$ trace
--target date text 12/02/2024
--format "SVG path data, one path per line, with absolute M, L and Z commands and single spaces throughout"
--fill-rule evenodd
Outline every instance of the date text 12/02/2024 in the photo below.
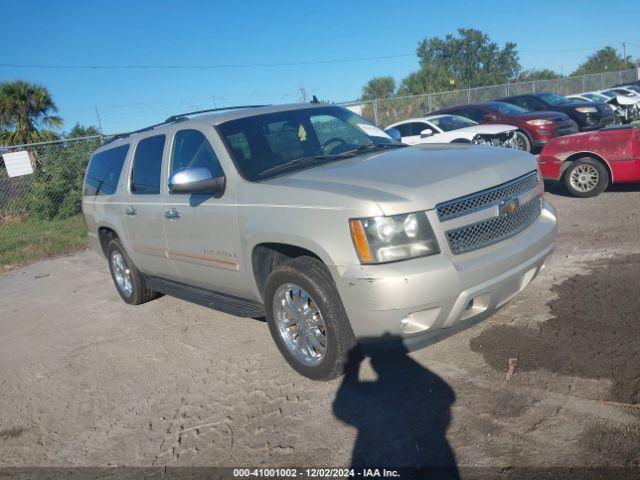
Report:
M 287 468 L 248 468 L 244 469 L 234 469 L 233 476 L 237 478 L 313 478 L 340 478 L 351 477 L 374 478 L 397 478 L 401 476 L 397 470 L 390 469 L 366 468 L 361 469 L 333 468 L 309 468 L 305 469 Z

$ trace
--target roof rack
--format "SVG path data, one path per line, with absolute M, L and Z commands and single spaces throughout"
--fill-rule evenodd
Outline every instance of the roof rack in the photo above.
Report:
M 194 111 L 170 116 L 164 121 L 153 125 L 129 132 L 122 133 L 115 135 L 109 139 L 106 143 L 109 143 L 121 138 L 125 138 L 131 135 L 148 131 L 160 126 L 187 120 L 189 116 L 199 114 L 245 108 L 255 108 L 267 106 L 268 105 L 241 105 L 239 106 L 235 106 L 223 107 Z

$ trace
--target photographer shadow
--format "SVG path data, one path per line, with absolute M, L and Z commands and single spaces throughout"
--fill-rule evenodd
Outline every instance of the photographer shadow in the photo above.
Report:
M 352 467 L 357 468 L 401 468 L 410 470 L 421 469 L 421 478 L 431 470 L 435 478 L 459 479 L 454 454 L 445 436 L 450 420 L 450 408 L 455 400 L 455 394 L 449 385 L 434 373 L 423 367 L 407 355 L 407 350 L 399 337 L 388 335 L 384 338 L 385 354 L 374 350 L 371 355 L 371 364 L 378 378 L 373 381 L 360 381 L 360 366 L 364 358 L 359 348 L 353 349 L 350 353 L 345 375 L 337 393 L 333 405 L 334 415 L 344 422 L 357 428 L 358 432 L 352 455 Z

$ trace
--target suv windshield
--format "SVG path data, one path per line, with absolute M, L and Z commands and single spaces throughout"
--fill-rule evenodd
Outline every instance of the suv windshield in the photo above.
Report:
M 487 104 L 491 109 L 498 111 L 500 114 L 507 115 L 515 115 L 529 112 L 526 109 L 509 103 L 503 102 L 491 102 Z
M 537 96 L 547 103 L 551 105 L 561 105 L 566 104 L 571 102 L 567 99 L 559 95 L 551 93 L 541 93 Z
M 467 127 L 478 125 L 479 124 L 467 118 L 461 116 L 455 115 L 445 115 L 436 117 L 427 118 L 427 120 L 445 132 Z
M 328 106 L 283 111 L 247 117 L 219 124 L 218 129 L 225 141 L 238 170 L 244 178 L 253 181 L 263 179 L 277 174 L 292 172 L 309 166 L 347 158 L 379 148 L 396 147 L 404 146 L 361 117 L 344 108 Z

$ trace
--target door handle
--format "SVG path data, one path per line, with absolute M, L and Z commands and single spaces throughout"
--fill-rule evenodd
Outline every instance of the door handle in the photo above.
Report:
M 164 212 L 164 217 L 168 219 L 176 219 L 180 218 L 180 213 L 174 208 L 170 208 L 170 209 Z
M 125 212 L 127 216 L 134 216 L 137 214 L 137 210 L 133 207 L 131 207 L 131 206 L 127 208 Z

